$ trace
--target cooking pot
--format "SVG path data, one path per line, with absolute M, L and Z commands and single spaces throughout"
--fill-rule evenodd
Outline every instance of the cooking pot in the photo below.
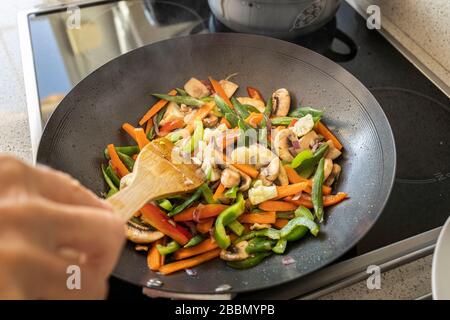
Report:
M 308 33 L 317 30 L 331 20 L 339 7 L 341 0 L 208 0 L 212 12 L 218 20 L 231 29 L 238 32 L 259 34 L 286 39 L 291 39 Z

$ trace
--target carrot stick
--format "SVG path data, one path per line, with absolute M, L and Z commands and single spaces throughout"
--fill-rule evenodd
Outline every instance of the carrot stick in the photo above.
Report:
M 152 129 L 154 124 L 153 121 L 149 121 L 151 120 L 147 121 L 145 129 L 145 133 L 148 134 L 151 130 Z
M 187 248 L 182 248 L 176 251 L 173 255 L 175 259 L 175 260 L 179 260 L 183 259 L 203 253 L 214 249 L 218 247 L 217 243 L 212 239 L 210 238 L 205 240 L 199 244 L 193 247 Z
M 336 148 L 339 150 L 340 150 L 344 147 L 342 145 L 332 132 L 320 121 L 319 120 L 316 124 L 315 128 L 319 134 L 321 134 L 325 139 L 326 140 L 331 140 Z
M 324 207 L 326 207 L 334 205 L 339 203 L 346 199 L 348 196 L 346 193 L 340 192 L 335 195 L 329 195 L 323 196 L 323 203 Z M 284 200 L 297 205 L 302 205 L 308 208 L 313 208 L 313 205 L 310 196 L 305 195 L 301 194 L 303 195 L 297 200 L 292 200 L 292 197 L 286 197 Z
M 262 120 L 263 120 L 264 116 L 262 113 L 251 113 L 245 120 L 247 123 L 254 127 L 257 127 Z
M 288 165 L 284 165 L 285 170 L 287 174 L 289 182 L 292 184 L 294 184 L 302 182 L 307 182 L 308 184 L 304 191 L 310 194 L 312 193 L 312 180 L 304 178 L 297 174 L 297 173 L 292 167 Z M 329 186 L 323 185 L 322 191 L 324 195 L 330 195 L 332 190 Z
M 136 137 L 134 132 L 135 126 L 134 128 L 131 124 L 127 123 L 125 123 L 122 125 L 122 129 L 129 134 L 131 138 L 136 141 Z
M 273 226 L 278 229 L 282 229 L 289 221 L 288 219 L 276 219 L 275 224 L 274 222 Z
M 196 226 L 196 230 L 200 233 L 205 234 L 203 233 L 208 233 L 211 229 L 213 225 L 215 219 L 214 218 L 210 218 L 199 222 Z
M 217 247 L 217 249 L 212 250 L 203 254 L 189 259 L 174 262 L 166 265 L 160 268 L 158 271 L 165 275 L 181 270 L 194 267 L 202 263 L 213 259 L 219 256 L 221 249 Z
M 162 239 L 160 239 L 154 242 L 153 242 L 147 256 L 147 262 L 149 269 L 154 271 L 158 270 L 161 266 L 161 256 L 159 252 L 156 248 L 157 244 L 162 244 Z
M 225 163 L 229 163 L 235 168 L 239 170 L 253 178 L 256 178 L 259 174 L 258 170 L 256 170 L 253 166 L 245 164 L 234 164 L 227 158 L 225 154 L 223 156 Z
M 194 215 L 200 220 L 210 218 L 217 216 L 224 210 L 228 207 L 227 205 L 217 204 L 207 204 L 195 207 L 191 207 L 186 209 L 180 213 L 174 216 L 174 221 L 189 221 L 194 220 Z
M 294 195 L 304 191 L 308 184 L 307 182 L 299 182 L 301 183 L 297 183 L 284 186 L 277 186 L 277 195 L 278 193 L 277 199 L 286 197 L 287 196 Z
M 108 151 L 109 154 L 111 159 L 110 162 L 112 166 L 118 174 L 122 177 L 130 173 L 126 166 L 123 163 L 119 157 L 117 153 L 113 144 L 109 144 L 107 147 Z
M 273 201 L 269 200 L 269 201 L 262 202 L 258 207 L 262 210 L 267 211 L 292 211 L 296 210 L 298 206 L 295 205 L 291 203 L 283 201 Z
M 214 90 L 227 104 L 229 107 L 233 108 L 233 106 L 230 100 L 223 89 L 219 82 L 211 77 L 209 77 L 209 79 Z
M 225 189 L 224 185 L 221 183 L 220 183 L 215 192 L 213 196 L 214 201 L 215 200 L 218 200 L 222 195 Z
M 238 219 L 240 223 L 251 223 L 270 224 L 275 223 L 276 219 L 276 213 L 274 212 L 265 212 L 263 213 L 250 213 L 241 215 Z
M 248 88 L 247 86 L 247 90 L 249 97 L 262 101 L 264 101 L 264 100 L 261 94 L 258 89 L 254 88 L 249 86 Z
M 176 119 L 166 123 L 162 126 L 161 127 L 159 131 L 159 136 L 165 136 L 175 129 L 178 129 L 184 127 L 185 122 L 181 119 Z
M 150 142 L 147 137 L 143 129 L 141 128 L 135 128 L 134 131 L 136 139 L 138 145 L 140 150 L 141 150 Z
M 161 99 L 153 105 L 141 119 L 139 122 L 139 125 L 143 125 L 148 121 L 165 106 L 168 102 L 169 101 L 165 100 Z M 172 96 L 175 96 L 177 93 L 178 92 L 174 89 L 167 93 Z

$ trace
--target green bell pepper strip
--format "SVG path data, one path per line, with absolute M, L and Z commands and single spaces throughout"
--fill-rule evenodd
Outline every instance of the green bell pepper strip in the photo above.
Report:
M 245 230 L 245 228 L 239 221 L 235 220 L 233 221 L 226 226 L 232 231 L 232 232 L 238 236 L 241 236 Z
M 158 201 L 158 205 L 162 208 L 168 211 L 172 210 L 173 206 L 169 200 L 167 199 L 162 200 Z
M 224 196 L 231 199 L 235 199 L 237 195 L 238 189 L 239 191 L 239 186 L 235 186 L 227 190 L 224 194 Z
M 234 114 L 235 111 L 217 94 L 214 96 L 214 100 L 217 106 L 222 114 L 225 115 L 228 113 L 230 113 Z
M 198 200 L 202 194 L 202 192 L 200 188 L 198 188 L 192 195 L 181 204 L 172 209 L 168 214 L 169 217 L 172 217 L 178 214 Z
M 117 187 L 113 182 L 109 176 L 108 175 L 106 171 L 106 169 L 104 165 L 102 163 L 101 167 L 102 173 L 105 181 L 110 188 L 111 190 L 115 190 L 113 192 L 115 193 L 119 191 Z
M 203 235 L 197 235 L 193 237 L 184 245 L 184 248 L 187 248 L 195 246 L 201 243 L 205 239 Z
M 320 224 L 323 220 L 324 212 L 323 204 L 323 200 L 322 189 L 324 177 L 324 157 L 319 162 L 316 172 L 313 179 L 311 199 L 314 207 L 314 212 Z
M 281 238 L 285 238 L 295 229 L 299 226 L 303 226 L 308 228 L 313 235 L 316 236 L 319 232 L 319 226 L 313 221 L 305 217 L 301 216 L 295 218 L 291 220 L 280 230 L 280 234 Z
M 129 156 L 133 156 L 135 154 L 139 153 L 139 151 L 140 151 L 138 146 L 124 146 L 120 147 L 115 147 L 116 151 Z M 104 155 L 105 159 L 109 160 L 110 158 L 109 153 L 107 148 L 105 148 L 104 151 Z
M 205 201 L 209 204 L 214 204 L 219 202 L 213 198 L 213 193 L 211 189 L 209 187 L 207 183 L 203 183 L 199 188 L 201 191 L 202 196 Z M 210 180 L 210 178 L 207 179 Z M 209 175 L 211 174 L 210 172 Z
M 120 186 L 120 179 L 117 175 L 113 168 L 109 165 L 105 168 L 105 171 L 108 176 L 117 188 L 121 187 Z
M 299 240 L 307 234 L 309 230 L 307 227 L 300 225 L 302 226 L 298 226 L 291 231 L 285 238 L 286 240 L 290 242 Z M 301 206 L 299 206 L 295 212 L 295 217 L 304 217 L 314 221 L 314 216 L 308 208 Z
M 270 96 L 267 100 L 264 112 L 264 115 L 269 118 L 272 112 L 273 107 L 273 103 L 272 96 Z
M 180 88 L 177 88 L 175 89 L 180 96 L 188 96 L 187 92 L 185 90 Z
M 239 119 L 235 113 L 227 112 L 229 113 L 225 113 L 224 117 L 230 124 L 232 128 L 238 127 Z
M 272 249 L 273 252 L 277 254 L 283 254 L 285 252 L 287 244 L 287 240 L 283 238 L 281 239 L 279 239 L 276 244 Z
M 189 143 L 186 145 L 188 149 L 184 150 L 190 152 L 191 152 L 195 150 L 198 146 L 199 142 L 203 140 L 204 129 L 202 120 L 198 119 L 194 121 L 194 128 L 195 128 L 192 136 L 190 140 L 190 145 Z
M 252 255 L 248 258 L 243 260 L 237 261 L 231 261 L 227 262 L 227 265 L 235 269 L 247 269 L 252 267 L 260 263 L 267 257 L 271 255 L 271 252 L 264 252 L 260 253 L 257 253 Z
M 293 120 L 297 119 L 298 118 L 290 117 L 275 117 L 271 119 L 271 123 L 274 125 L 281 125 L 285 126 L 289 125 L 292 121 Z
M 117 152 L 117 153 L 119 157 L 125 165 L 130 171 L 133 171 L 135 161 L 129 156 L 123 153 L 119 152 Z
M 164 256 L 175 252 L 176 251 L 182 247 L 177 243 L 178 242 L 172 241 L 165 246 L 164 246 L 158 243 L 156 247 L 159 253 Z
M 201 106 L 205 104 L 205 102 L 199 99 L 194 98 L 190 96 L 173 96 L 165 94 L 151 94 L 154 96 L 160 99 L 161 99 L 177 103 L 178 104 L 185 104 L 189 106 Z
M 275 245 L 275 241 L 274 240 L 270 240 L 262 237 L 256 237 L 249 241 L 249 242 L 246 248 L 246 252 L 250 254 L 261 252 L 271 251 L 274 245 Z
M 250 114 L 250 112 L 234 97 L 233 96 L 230 100 L 234 107 L 236 111 L 239 115 L 241 118 L 246 119 Z
M 309 178 L 313 173 L 317 164 L 324 155 L 328 149 L 329 145 L 327 143 L 323 143 L 315 152 L 313 157 L 305 160 L 303 162 L 300 166 L 295 169 L 299 175 L 305 178 Z
M 280 239 L 280 231 L 273 228 L 264 228 L 266 229 L 256 230 L 252 231 L 245 234 L 236 239 L 233 243 L 236 244 L 242 241 L 250 240 L 251 239 L 257 237 L 266 237 L 270 239 L 276 240 Z
M 296 168 L 300 166 L 304 161 L 313 157 L 314 155 L 312 151 L 308 149 L 306 150 L 304 150 L 297 154 L 291 163 L 291 167 L 295 169 Z
M 313 118 L 313 120 L 315 123 L 320 120 L 323 114 L 323 112 L 324 111 L 315 109 L 308 107 L 298 107 L 290 112 L 290 113 L 287 115 L 291 117 L 300 118 L 305 116 L 308 114 L 310 114 Z
M 229 225 L 233 221 L 237 219 L 245 210 L 245 203 L 243 195 L 240 192 L 237 197 L 236 202 L 223 211 L 221 213 L 217 218 L 215 223 L 214 236 L 217 243 L 220 248 L 225 249 L 231 244 L 230 238 L 226 233 L 225 226 Z

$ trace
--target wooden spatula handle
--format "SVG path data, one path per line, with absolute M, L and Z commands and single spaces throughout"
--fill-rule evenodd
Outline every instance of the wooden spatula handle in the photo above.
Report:
M 130 186 L 126 188 L 115 194 L 106 200 L 113 206 L 113 207 L 116 214 L 126 220 L 132 217 L 134 213 L 141 209 L 147 202 L 152 200 L 152 198 L 147 191 L 144 195 L 138 188 L 142 188 L 142 185 L 137 185 L 137 188 L 131 184 Z

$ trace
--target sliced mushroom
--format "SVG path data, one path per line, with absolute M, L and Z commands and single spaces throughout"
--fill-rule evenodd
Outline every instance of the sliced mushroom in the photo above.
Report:
M 183 112 L 182 113 L 178 105 L 174 102 L 170 102 L 167 106 L 166 112 L 165 112 L 163 117 L 159 124 L 160 126 L 174 120 L 183 120 L 185 116 Z
M 239 172 L 234 171 L 228 168 L 224 169 L 221 176 L 221 181 L 222 185 L 226 188 L 231 188 L 239 185 L 241 178 Z
M 224 250 L 226 249 L 221 250 L 220 254 L 220 258 L 226 261 L 236 261 L 243 260 L 249 257 L 249 255 L 246 251 L 247 245 L 248 247 L 248 242 L 246 241 L 241 241 L 235 245 L 230 249 L 233 251 Z
M 248 149 L 248 153 L 250 164 L 255 164 L 256 168 L 259 169 L 259 168 L 267 166 L 273 159 L 278 157 L 273 153 L 273 152 L 264 146 L 260 144 L 252 144 Z
M 313 130 L 309 132 L 301 138 L 299 140 L 301 150 L 305 150 L 310 148 L 315 144 L 318 139 L 318 137 L 317 133 Z
M 325 180 L 324 184 L 328 186 L 331 186 L 339 177 L 341 170 L 341 166 L 337 164 L 334 164 L 331 173 L 327 179 Z
M 203 123 L 205 127 L 210 128 L 215 127 L 217 125 L 218 121 L 218 117 L 213 114 L 209 114 L 206 118 L 203 119 Z
M 210 92 L 206 85 L 199 80 L 193 77 L 192 78 L 188 80 L 184 86 L 184 90 L 191 96 L 195 98 L 202 98 L 207 96 L 210 95 Z
M 250 225 L 250 230 L 260 230 L 264 229 L 271 228 L 271 225 L 269 224 L 262 223 L 264 224 L 256 223 L 254 223 L 251 227 Z
M 332 171 L 333 167 L 333 161 L 331 159 L 327 158 L 325 158 L 324 163 L 324 180 L 326 180 L 330 175 Z
M 289 184 L 289 181 L 287 173 L 283 165 L 281 165 L 279 174 L 277 178 L 277 183 L 278 181 L 279 185 L 284 186 Z
M 290 95 L 287 89 L 283 88 L 276 90 L 272 95 L 272 113 L 276 116 L 286 116 L 289 112 L 291 101 Z
M 145 230 L 139 229 L 128 223 L 127 223 L 125 227 L 125 229 L 126 237 L 131 241 L 138 244 L 144 244 L 153 242 L 160 239 L 165 235 L 159 231 L 155 231 Z
M 265 107 L 265 103 L 262 101 L 258 99 L 254 99 L 249 97 L 238 97 L 237 99 L 241 104 L 246 105 L 250 105 L 258 109 L 261 113 L 264 112 Z
M 303 117 L 299 118 L 297 122 L 294 125 L 292 129 L 297 135 L 299 137 L 301 137 L 305 135 L 312 130 L 314 126 L 314 122 L 313 117 L 309 114 L 308 114 Z
M 329 145 L 329 147 L 325 155 L 325 157 L 329 158 L 333 160 L 337 158 L 342 154 L 340 150 L 339 150 L 335 147 L 333 142 L 331 141 L 333 140 L 329 140 L 325 142 Z
M 222 87 L 227 97 L 229 98 L 235 93 L 239 86 L 237 84 L 232 82 L 228 80 L 220 80 L 219 83 Z
M 240 178 L 240 184 L 239 191 L 243 191 L 241 192 L 247 191 L 250 187 L 252 180 L 248 175 L 241 171 L 233 167 L 234 166 L 227 165 L 227 168 L 224 170 L 229 170 L 239 174 Z
M 267 166 L 262 168 L 260 171 L 259 179 L 264 183 L 262 184 L 267 186 L 272 184 L 278 177 L 280 172 L 280 161 L 278 157 L 274 157 Z
M 281 159 L 285 161 L 291 162 L 293 159 L 293 157 L 289 150 L 290 145 L 292 145 L 292 141 L 298 140 L 295 134 L 292 130 L 288 129 L 281 129 L 276 135 L 274 141 L 274 147 L 276 152 Z

